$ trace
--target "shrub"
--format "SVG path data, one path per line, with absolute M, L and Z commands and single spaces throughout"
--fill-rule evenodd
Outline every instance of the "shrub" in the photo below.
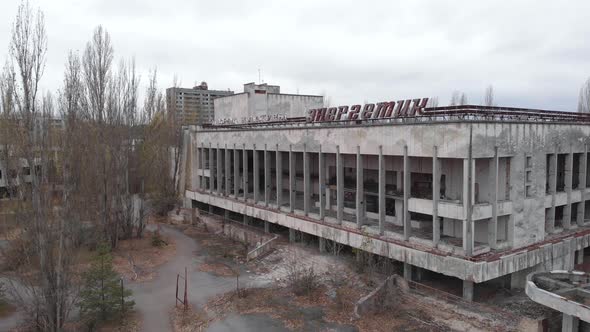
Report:
M 123 288 L 121 279 L 117 273 L 113 270 L 112 263 L 112 259 L 108 245 L 102 244 L 98 248 L 98 252 L 91 265 L 90 269 L 83 274 L 83 287 L 80 294 L 80 314 L 90 326 L 94 326 L 97 322 L 109 320 L 122 317 L 128 311 L 133 308 L 135 303 L 131 300 L 126 299 L 132 295 L 131 290 Z
M 159 231 L 155 231 L 152 235 L 151 242 L 152 246 L 157 247 L 159 248 L 165 246 L 163 245 L 167 245 L 167 243 L 162 237 Z
M 319 279 L 319 275 L 314 270 L 313 266 L 307 267 L 300 267 L 295 264 L 290 264 L 288 268 L 287 281 L 293 292 L 296 296 L 306 295 L 317 289 L 320 285 Z

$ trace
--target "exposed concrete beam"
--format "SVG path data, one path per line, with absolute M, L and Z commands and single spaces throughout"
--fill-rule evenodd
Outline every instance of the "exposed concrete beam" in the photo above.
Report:
M 213 149 L 211 143 L 209 145 L 209 192 L 213 192 L 214 191 L 215 177 L 215 162 L 213 156 Z
M 588 148 L 585 144 L 583 153 L 580 158 L 579 167 L 579 188 L 582 193 L 582 197 L 585 197 L 584 193 L 586 188 L 587 166 L 587 160 Z M 582 226 L 584 224 L 585 210 L 585 199 L 582 199 L 578 205 L 576 219 L 578 226 Z
M 555 145 L 554 154 L 550 155 L 549 160 L 550 164 L 548 168 L 549 174 L 549 191 L 551 195 L 551 205 L 547 219 L 546 228 L 546 233 L 553 233 L 555 229 L 555 214 L 557 177 L 557 160 L 558 162 L 557 153 L 557 147 Z
M 571 229 L 571 194 L 572 190 L 573 168 L 573 153 L 571 145 L 570 150 L 568 154 L 566 155 L 565 166 L 564 174 L 565 180 L 566 204 L 563 209 L 563 218 L 562 222 L 564 229 Z
M 378 174 L 378 196 L 379 218 L 379 234 L 384 234 L 385 218 L 386 211 L 385 200 L 385 184 L 386 180 L 385 173 L 385 163 L 382 146 L 379 146 Z
M 249 180 L 248 171 L 248 152 L 245 147 L 245 144 L 243 144 L 243 148 L 242 155 L 243 162 L 242 166 L 243 172 L 243 195 L 244 201 L 247 201 L 248 187 L 249 189 L 249 183 L 248 178 Z
M 265 144 L 264 147 L 264 198 L 265 206 L 268 206 L 270 201 L 270 196 L 271 184 L 272 180 L 270 174 L 270 157 L 269 155 L 270 153 L 267 148 L 267 144 Z
M 259 177 L 259 156 L 255 143 L 253 146 L 253 191 L 254 203 L 257 204 L 259 199 L 259 182 L 260 184 Z
M 408 206 L 410 194 L 410 183 L 411 179 L 410 172 L 410 163 L 408 155 L 408 149 L 407 145 L 404 146 L 403 165 L 403 212 L 403 219 L 404 239 L 408 241 L 411 234 L 411 220 L 410 215 L 408 210 L 409 206 Z
M 319 217 L 322 221 L 325 217 L 326 201 L 326 188 L 325 184 L 326 180 L 326 174 L 325 155 L 326 154 L 322 153 L 321 145 L 320 144 L 318 155 L 318 173 L 319 207 Z
M 562 332 L 578 332 L 579 330 L 579 318 L 574 316 L 569 315 L 564 313 L 562 318 Z
M 403 273 L 404 279 L 411 281 L 412 281 L 412 265 L 404 262 L 403 265 Z
M 467 301 L 473 301 L 474 295 L 474 282 L 472 281 L 467 280 L 463 280 L 463 299 Z
M 307 146 L 305 143 L 303 146 L 303 158 L 304 192 L 304 213 L 307 217 L 310 211 L 311 195 L 310 167 L 310 157 L 307 151 Z
M 463 221 L 463 249 L 466 256 L 471 256 L 473 252 L 473 231 L 471 213 L 471 169 L 472 165 L 471 158 L 467 158 L 469 159 L 464 159 L 463 176 L 464 176 L 463 183 L 463 205 L 465 213 L 464 214 L 465 217 Z
M 337 186 L 337 219 L 339 224 L 342 224 L 343 219 L 344 197 L 344 168 L 343 164 L 342 155 L 340 152 L 340 148 L 341 147 L 337 146 L 336 158 Z
M 231 195 L 230 194 L 231 190 L 230 189 L 230 168 L 231 164 L 230 162 L 231 158 L 230 155 L 230 151 L 227 147 L 227 144 L 225 144 L 225 157 L 224 161 L 225 171 L 224 177 L 225 181 L 225 185 L 224 192 L 225 196 Z
M 233 161 L 234 161 L 233 166 L 234 178 L 233 185 L 234 189 L 233 187 L 234 196 L 237 198 L 239 194 L 240 180 L 239 182 L 240 177 L 239 172 L 240 159 L 239 150 L 237 149 L 235 144 L 234 143 L 233 156 L 234 156 Z
M 361 228 L 364 222 L 364 210 L 365 206 L 364 201 L 364 170 L 363 157 L 360 152 L 360 146 L 357 146 L 356 161 L 356 208 L 356 216 L 357 228 Z
M 293 213 L 295 208 L 295 198 L 296 193 L 295 174 L 295 158 L 294 153 L 292 150 L 292 145 L 290 145 L 289 148 L 289 189 L 290 193 L 289 200 L 289 209 L 291 213 Z
M 432 188 L 433 189 L 432 194 L 433 209 L 432 218 L 432 232 L 433 236 L 432 240 L 435 247 L 437 246 L 440 240 L 440 221 L 438 215 L 440 191 L 440 163 L 438 159 L 438 147 L 434 145 L 433 150 L 433 155 L 432 162 L 433 174 L 432 178 L 433 183 Z
M 497 197 L 498 191 L 498 171 L 499 167 L 498 148 L 496 145 L 494 148 L 494 157 L 490 159 L 489 176 L 489 180 L 491 191 L 491 195 L 492 217 L 488 224 L 488 244 L 492 250 L 497 248 L 497 235 L 498 213 L 498 201 Z
M 217 144 L 216 157 L 216 175 L 217 173 L 216 179 L 217 185 L 216 192 L 221 195 L 222 193 L 222 185 L 223 181 L 222 170 L 223 170 L 222 165 L 222 155 L 221 150 L 223 150 L 219 147 L 219 143 Z
M 276 165 L 276 192 L 277 192 L 276 196 L 277 208 L 280 208 L 282 201 L 283 179 L 282 176 L 283 176 L 282 171 L 282 153 L 283 152 L 279 151 L 279 146 L 280 145 L 276 144 L 276 151 L 275 155 L 276 161 L 275 159 Z
M 204 174 L 205 170 L 205 147 L 203 142 L 201 145 L 200 154 L 201 156 L 199 160 L 200 164 L 200 171 L 201 169 L 200 176 L 200 189 L 206 190 L 205 182 L 205 178 Z

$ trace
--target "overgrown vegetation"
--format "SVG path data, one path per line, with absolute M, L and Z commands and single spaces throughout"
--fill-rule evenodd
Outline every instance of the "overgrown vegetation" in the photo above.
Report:
M 110 34 L 101 26 L 97 27 L 85 47 L 73 45 L 74 49 L 83 48 L 82 54 L 71 51 L 65 60 L 63 83 L 55 96 L 39 89 L 46 62 L 48 43 L 43 11 L 32 9 L 26 0 L 18 8 L 10 38 L 8 56 L 0 73 L 0 160 L 7 189 L 1 193 L 15 203 L 10 208 L 20 232 L 12 238 L 3 254 L 6 268 L 16 272 L 16 277 L 9 280 L 8 289 L 17 304 L 25 310 L 34 329 L 41 331 L 60 331 L 77 303 L 80 285 L 76 268 L 81 247 L 94 248 L 98 242 L 106 242 L 112 248 L 116 248 L 120 240 L 143 236 L 151 200 L 161 214 L 175 202 L 177 169 L 170 178 L 170 155 L 180 151 L 180 134 L 173 121 L 167 118 L 163 95 L 157 86 L 156 69 L 151 71 L 143 107 L 139 105 L 138 96 L 139 80 L 134 59 L 122 60 L 116 65 Z
M 80 314 L 89 327 L 93 327 L 98 323 L 102 321 L 112 320 L 123 316 L 134 307 L 134 301 L 127 299 L 132 295 L 132 291 L 124 288 L 123 282 L 119 275 L 113 269 L 109 245 L 102 243 L 98 248 L 96 257 L 95 257 L 89 270 L 84 273 L 83 278 L 83 287 L 80 293 Z
M 306 267 L 295 264 L 289 264 L 287 268 L 287 274 L 286 276 L 287 282 L 293 293 L 298 296 L 307 295 L 314 291 L 320 287 L 320 279 L 313 266 Z

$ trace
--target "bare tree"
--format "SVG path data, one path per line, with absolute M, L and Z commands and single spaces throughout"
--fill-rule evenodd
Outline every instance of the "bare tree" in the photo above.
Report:
M 451 106 L 455 106 L 459 104 L 460 96 L 460 92 L 458 91 L 453 91 L 449 104 Z
M 492 85 L 490 85 L 486 88 L 485 92 L 484 101 L 484 105 L 487 106 L 491 107 L 496 106 L 495 101 L 494 90 Z
M 26 256 L 22 257 L 28 273 L 21 273 L 18 280 L 10 279 L 11 291 L 21 306 L 27 310 L 37 329 L 45 331 L 56 331 L 61 329 L 73 305 L 74 299 L 71 265 L 73 258 L 70 223 L 68 209 L 54 209 L 54 188 L 60 179 L 51 156 L 55 155 L 59 141 L 52 118 L 55 104 L 52 95 L 48 93 L 39 101 L 38 89 L 45 65 L 47 44 L 43 12 L 38 10 L 34 12 L 26 1 L 19 6 L 12 33 L 10 52 L 16 75 L 3 75 L 3 119 L 10 125 L 9 132 L 13 137 L 13 146 L 7 157 L 13 161 L 7 165 L 15 170 L 9 169 L 15 179 L 19 200 L 17 219 L 23 230 L 21 237 L 27 244 Z
M 578 101 L 578 112 L 590 113 L 590 77 L 582 86 L 580 89 Z
M 461 93 L 461 96 L 460 96 L 458 105 L 467 105 L 468 103 L 467 97 L 465 93 Z
M 110 39 L 110 35 L 100 24 L 94 31 L 92 39 L 87 43 L 83 58 L 83 68 L 85 80 L 88 109 L 88 118 L 96 121 L 96 130 L 92 132 L 95 136 L 97 145 L 96 152 L 96 159 L 100 164 L 98 165 L 97 180 L 100 184 L 97 192 L 101 198 L 100 214 L 105 237 L 116 244 L 116 240 L 108 235 L 108 229 L 112 229 L 110 215 L 111 214 L 108 193 L 109 181 L 107 168 L 109 163 L 107 159 L 109 152 L 108 146 L 105 141 L 106 136 L 107 108 L 109 87 L 111 83 L 111 68 L 113 57 L 113 50 Z
M 438 101 L 438 97 L 432 97 L 428 99 L 427 107 L 431 108 L 438 107 L 439 103 Z

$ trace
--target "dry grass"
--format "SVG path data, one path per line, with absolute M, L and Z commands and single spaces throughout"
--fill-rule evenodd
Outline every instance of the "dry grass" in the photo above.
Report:
M 236 272 L 232 268 L 225 264 L 217 262 L 206 262 L 208 263 L 203 263 L 199 265 L 198 270 L 203 272 L 207 272 L 213 274 L 213 275 L 223 277 L 227 277 L 236 276 Z
M 100 325 L 96 330 L 99 332 L 136 332 L 141 331 L 141 319 L 136 312 L 131 312 L 123 318 L 116 320 L 107 322 Z
M 172 327 L 174 332 L 190 332 L 203 331 L 208 325 L 210 320 L 207 318 L 207 314 L 201 310 L 195 310 L 190 307 L 185 310 L 181 305 L 172 309 L 171 315 L 171 319 Z
M 141 239 L 136 238 L 127 240 L 120 241 L 117 249 L 113 251 L 113 267 L 115 271 L 129 280 L 140 281 L 145 281 L 150 280 L 154 277 L 156 268 L 169 260 L 176 253 L 176 247 L 174 242 L 166 236 L 161 237 L 168 244 L 160 247 L 153 246 L 151 238 L 153 233 L 146 231 Z

